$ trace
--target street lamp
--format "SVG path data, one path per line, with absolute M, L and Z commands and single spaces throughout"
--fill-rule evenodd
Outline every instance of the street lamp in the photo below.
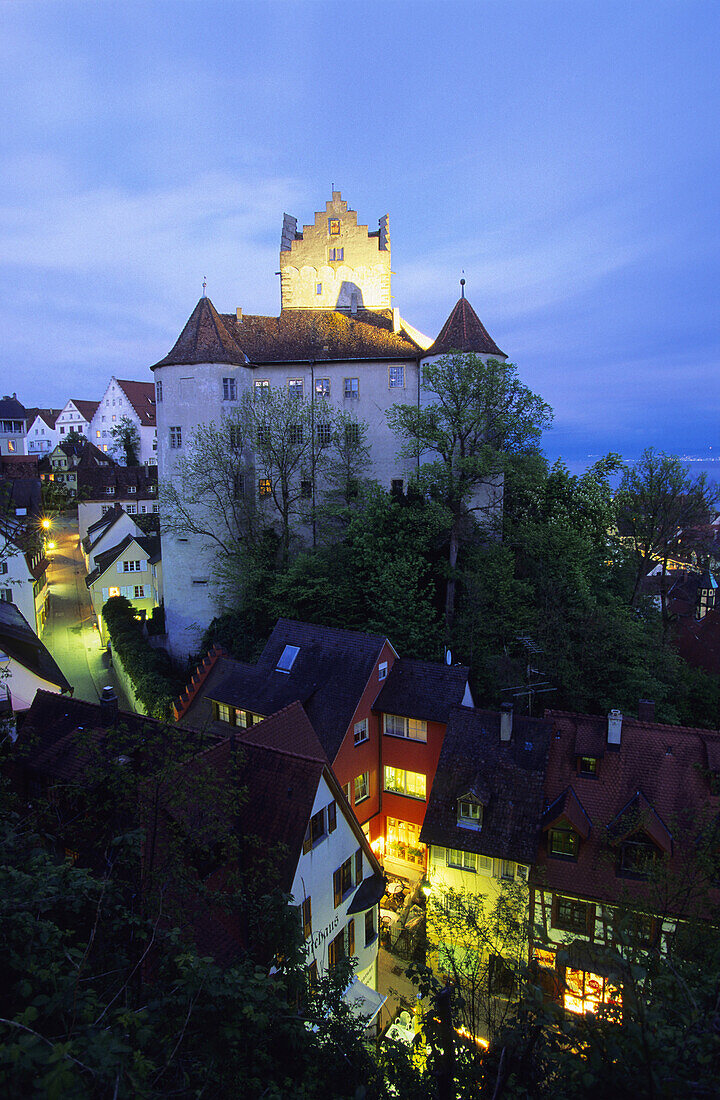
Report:
M 41 521 L 41 527 L 46 531 L 51 528 L 51 520 L 48 518 L 43 518 Z

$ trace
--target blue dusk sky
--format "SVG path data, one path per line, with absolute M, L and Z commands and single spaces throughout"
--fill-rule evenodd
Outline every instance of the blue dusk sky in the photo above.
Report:
M 16 391 L 25 405 L 63 405 L 69 397 L 99 398 L 110 376 L 149 378 L 148 366 L 167 354 L 199 297 L 206 275 L 209 295 L 220 312 L 278 313 L 278 247 L 284 210 L 307 224 L 335 187 L 371 228 L 390 213 L 395 301 L 408 321 L 434 337 L 457 298 L 464 269 L 468 297 L 496 342 L 517 363 L 523 380 L 555 408 L 555 425 L 544 441 L 548 453 L 576 463 L 612 449 L 633 457 L 647 445 L 700 457 L 720 453 L 719 87 L 720 5 L 713 0 L 426 2 L 146 2 L 5 0 L 0 6 L 0 68 L 5 106 L 0 149 L 0 221 L 2 392 Z

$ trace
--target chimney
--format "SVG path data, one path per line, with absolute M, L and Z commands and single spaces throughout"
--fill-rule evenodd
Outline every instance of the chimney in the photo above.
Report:
M 117 720 L 119 709 L 118 700 L 113 687 L 108 685 L 103 688 L 100 703 L 100 721 L 102 726 L 106 728 L 110 726 Z
M 238 322 L 242 322 L 243 318 L 243 311 L 242 307 L 236 307 L 236 319 Z
M 356 291 L 351 293 L 350 300 L 350 311 L 353 315 L 357 313 L 358 305 L 358 295 Z
M 500 738 L 501 742 L 508 742 L 511 740 L 513 724 L 513 703 L 504 703 L 501 705 L 500 720 Z
M 608 715 L 607 738 L 608 746 L 612 746 L 619 747 L 621 743 L 621 735 L 623 716 L 619 710 L 613 708 Z
M 638 701 L 638 720 L 643 722 L 652 723 L 655 721 L 655 703 L 651 700 L 643 700 Z
M 393 329 L 393 333 L 398 334 L 400 331 L 400 312 L 399 307 L 393 307 L 392 311 Z

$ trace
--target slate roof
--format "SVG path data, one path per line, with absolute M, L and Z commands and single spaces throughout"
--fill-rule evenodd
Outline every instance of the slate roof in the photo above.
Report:
M 455 305 L 435 341 L 424 354 L 428 356 L 448 353 L 453 351 L 460 352 L 471 352 L 505 357 L 503 353 L 492 339 L 467 299 L 461 297 Z
M 95 542 L 105 535 L 110 528 L 117 522 L 121 515 L 126 514 L 121 504 L 117 503 L 113 504 L 111 509 L 105 513 L 96 521 L 88 527 L 86 536 L 83 540 L 83 546 L 87 552 Z
M 54 429 L 57 418 L 63 409 L 41 408 L 34 407 L 26 410 L 26 417 L 29 428 L 36 418 L 40 417 L 50 429 Z
M 415 718 L 421 718 L 447 724 L 450 708 L 462 702 L 467 685 L 469 668 L 465 666 L 452 666 L 399 657 L 393 664 L 373 705 L 373 710 Z
M 56 685 L 64 691 L 71 690 L 71 686 L 48 650 L 43 644 L 15 605 L 4 601 L 0 601 L 0 650 L 26 668 L 48 682 Z
M 116 499 L 138 499 L 157 498 L 158 475 L 156 466 L 123 467 L 114 464 L 110 467 L 100 467 L 84 469 L 78 474 L 78 489 L 84 489 L 83 500 L 108 500 L 107 488 L 114 487 Z M 135 493 L 128 492 L 129 486 L 135 486 Z
M 39 478 L 22 478 L 0 477 L 0 513 L 15 519 L 18 509 L 26 509 L 26 517 L 17 517 L 24 520 L 40 514 L 42 501 L 41 492 L 41 486 Z
M 0 419 L 5 419 L 22 420 L 26 419 L 26 409 L 17 399 L 16 394 L 11 396 L 5 394 L 0 400 Z
M 623 716 L 619 749 L 606 745 L 607 717 L 548 710 L 545 717 L 554 725 L 544 789 L 548 806 L 571 786 L 591 822 L 589 836 L 580 842 L 577 862 L 549 858 L 544 845 L 539 849 L 536 878 L 558 892 L 592 900 L 614 900 L 634 889 L 643 890 L 643 885 L 615 875 L 617 848 L 611 843 L 624 833 L 618 824 L 634 803 L 638 823 L 647 811 L 647 832 L 659 843 L 667 830 L 674 845 L 670 865 L 680 867 L 680 850 L 697 835 L 703 815 L 717 816 L 720 800 L 710 792 L 708 770 L 714 770 L 713 760 L 720 766 L 720 732 L 662 724 Z M 580 755 L 596 755 L 599 759 L 596 776 L 578 775 L 575 758 Z
M 16 454 L 12 455 L 0 455 L 0 471 L 2 475 L 12 478 L 33 478 L 39 476 L 38 455 L 20 455 Z
M 147 556 L 148 560 L 153 564 L 157 563 L 160 559 L 161 552 L 160 539 L 156 536 L 136 536 L 130 533 L 117 545 L 98 555 L 94 569 L 85 577 L 85 583 L 88 588 L 104 574 L 107 570 L 134 541 Z M 140 574 L 134 573 L 128 573 L 127 578 L 138 578 Z
M 462 707 L 451 709 L 447 729 L 420 836 L 422 843 L 461 849 L 491 857 L 531 864 L 535 861 L 545 798 L 543 782 L 552 724 L 542 719 L 514 716 L 512 736 L 510 742 L 500 742 L 500 713 Z M 481 790 L 488 801 L 484 807 L 482 829 L 473 829 L 457 825 L 457 800 L 472 789 Z
M 153 382 L 138 381 L 117 379 L 117 383 L 121 388 L 130 402 L 143 427 L 156 427 L 155 387 Z
M 328 758 L 334 760 L 386 639 L 380 636 L 279 619 L 256 665 L 251 665 L 228 658 L 220 658 L 183 719 L 184 723 L 204 725 L 211 718 L 209 699 L 268 717 L 297 700 L 302 704 Z M 286 645 L 298 645 L 299 653 L 289 673 L 278 672 L 276 667 Z
M 416 359 L 422 350 L 419 344 L 403 333 L 393 333 L 392 313 L 363 311 L 352 317 L 338 311 L 302 310 L 285 309 L 278 317 L 245 314 L 240 322 L 233 314 L 218 314 L 209 298 L 201 298 L 171 351 L 150 369 L 176 364 L 223 363 L 240 365 L 322 360 L 409 358 Z

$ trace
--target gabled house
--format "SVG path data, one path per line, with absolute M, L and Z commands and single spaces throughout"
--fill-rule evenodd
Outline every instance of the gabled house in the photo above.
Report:
M 90 526 L 81 544 L 86 566 L 88 573 L 94 569 L 98 557 L 119 544 L 129 535 L 142 537 L 145 533 L 125 511 L 119 503 L 115 503 L 100 519 Z
M 78 528 L 81 540 L 86 537 L 89 527 L 119 503 L 128 515 L 159 514 L 157 466 L 123 467 L 109 460 L 110 468 L 84 468 L 79 474 Z
M 72 692 L 72 688 L 52 656 L 15 605 L 4 601 L 0 601 L 0 707 L 13 714 L 27 710 L 31 705 L 38 690 L 60 693 Z
M 602 1003 L 620 1003 L 619 978 L 608 969 L 603 950 L 617 942 L 618 920 L 631 919 L 642 941 L 660 946 L 701 898 L 697 882 L 691 882 L 689 868 L 704 832 L 715 823 L 720 805 L 720 732 L 655 723 L 653 704 L 641 702 L 639 718 L 629 718 L 614 710 L 605 717 L 550 711 L 545 714 L 553 728 L 545 780 L 545 809 L 542 819 L 542 839 L 530 882 L 531 917 L 543 932 L 534 942 L 533 954 L 546 989 L 554 993 L 569 1012 L 593 1012 Z
M 95 566 L 85 579 L 100 632 L 102 646 L 107 643 L 108 638 L 102 611 L 105 602 L 112 596 L 124 596 L 131 602 L 138 615 L 147 618 L 162 601 L 162 577 L 160 543 L 157 537 L 128 534 L 121 542 L 95 557 Z
M 233 729 L 246 728 L 296 701 L 303 705 L 347 798 L 375 850 L 386 854 L 385 867 L 419 879 L 425 866 L 425 851 L 418 838 L 450 707 L 470 700 L 466 668 L 399 659 L 391 643 L 385 637 L 281 619 L 276 625 L 256 665 L 251 665 L 222 656 L 201 680 L 195 682 L 176 704 L 176 716 L 183 724 L 229 736 Z M 388 837 L 393 838 L 393 851 L 388 850 Z
M 0 398 L 0 455 L 21 455 L 26 453 L 25 446 L 25 438 L 27 427 L 27 411 L 13 392 L 12 396 L 6 395 Z
M 57 446 L 48 454 L 39 460 L 38 466 L 41 479 L 55 482 L 63 486 L 72 496 L 76 496 L 84 474 L 91 470 L 108 468 L 114 466 L 112 458 L 102 452 L 86 439 L 78 441 L 69 441 L 61 439 Z
M 81 399 L 70 399 L 58 415 L 55 426 L 60 439 L 71 432 L 74 432 L 89 439 L 89 427 L 98 407 L 98 402 Z
M 122 448 L 117 445 L 111 433 L 124 417 L 128 419 L 137 427 L 139 445 L 137 459 L 140 464 L 157 465 L 157 441 L 155 403 L 155 384 L 151 381 L 120 380 L 112 377 L 99 403 L 90 425 L 89 436 L 100 449 L 109 454 L 119 463 L 124 464 L 125 456 Z
M 439 970 L 452 973 L 448 954 L 454 951 L 479 950 L 470 933 L 459 944 L 456 927 L 451 936 L 444 917 L 454 895 L 465 896 L 469 908 L 477 897 L 488 910 L 495 903 L 505 882 L 525 885 L 536 858 L 540 834 L 540 822 L 545 803 L 544 778 L 552 729 L 549 721 L 513 715 L 512 706 L 497 712 L 455 707 L 451 711 L 420 837 L 429 848 L 428 871 L 429 894 L 427 934 L 431 960 Z M 484 973 L 490 982 L 506 969 L 502 955 L 486 960 Z M 526 959 L 528 943 L 519 946 Z
M 53 450 L 60 439 L 60 433 L 56 425 L 61 409 L 41 408 L 26 409 L 27 432 L 26 437 L 26 454 L 41 457 Z

